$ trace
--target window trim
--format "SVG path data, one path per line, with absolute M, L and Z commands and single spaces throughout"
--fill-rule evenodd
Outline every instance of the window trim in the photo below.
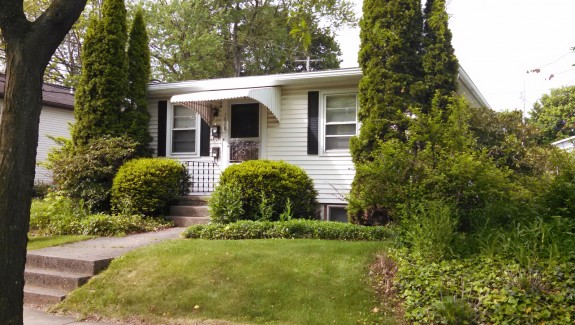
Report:
M 348 205 L 336 204 L 326 204 L 326 219 L 324 220 L 331 222 L 340 222 L 332 220 L 331 215 L 331 209 L 334 208 L 341 208 L 345 209 L 347 206 Z M 348 221 L 345 223 L 349 223 L 349 219 Z
M 200 148 L 201 126 L 201 116 L 191 108 L 186 108 L 191 110 L 195 113 L 196 117 L 195 134 L 195 152 L 173 152 L 173 142 L 174 122 L 174 114 L 176 106 L 185 107 L 181 105 L 174 105 L 170 102 L 169 106 L 167 119 L 168 121 L 168 127 L 166 139 L 166 151 L 169 152 L 170 156 L 177 157 L 181 156 L 192 157 L 200 157 Z M 178 130 L 187 130 L 185 129 L 175 129 Z
M 319 136 L 319 145 L 318 156 L 350 156 L 351 154 L 349 149 L 338 149 L 326 150 L 326 122 L 326 104 L 328 96 L 341 95 L 356 95 L 356 121 L 355 119 L 356 130 L 354 136 L 358 135 L 359 133 L 360 124 L 357 115 L 359 111 L 359 106 L 358 89 L 338 89 L 340 90 L 320 91 L 319 106 L 319 116 L 318 120 Z

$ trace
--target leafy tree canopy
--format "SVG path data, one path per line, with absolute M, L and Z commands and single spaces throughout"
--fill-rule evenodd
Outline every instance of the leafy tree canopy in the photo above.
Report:
M 539 128 L 543 134 L 544 141 L 548 143 L 573 136 L 575 136 L 575 86 L 569 86 L 551 90 L 550 94 L 544 94 L 534 105 L 529 123 Z
M 168 81 L 291 72 L 306 70 L 306 60 L 310 58 L 310 70 L 338 68 L 340 63 L 338 57 L 341 53 L 339 45 L 335 40 L 335 31 L 344 25 L 354 25 L 356 21 L 350 0 L 316 0 L 312 1 L 292 0 L 287 1 L 269 0 L 160 0 L 156 1 L 138 0 L 126 0 L 128 7 L 128 17 L 133 17 L 138 8 L 144 8 L 149 36 L 152 62 L 152 78 Z M 91 16 L 101 17 L 102 0 L 89 0 L 85 11 L 55 53 L 46 70 L 45 81 L 52 83 L 75 87 L 79 81 L 82 64 L 82 49 Z M 25 0 L 25 10 L 29 19 L 34 19 L 49 5 L 50 0 Z M 3 43 L 0 36 L 0 70 L 3 70 Z
M 355 24 L 351 1 L 345 0 L 330 1 L 326 0 L 303 1 L 299 0 L 280 1 L 272 0 L 236 0 L 232 1 L 214 0 L 161 0 L 159 1 L 142 1 L 135 5 L 143 7 L 147 18 L 152 60 L 152 78 L 169 81 L 234 76 L 253 75 L 299 71 L 305 67 L 305 63 L 296 62 L 297 59 L 323 59 L 312 63 L 311 69 L 339 68 L 339 47 L 335 41 L 333 31 L 345 24 Z

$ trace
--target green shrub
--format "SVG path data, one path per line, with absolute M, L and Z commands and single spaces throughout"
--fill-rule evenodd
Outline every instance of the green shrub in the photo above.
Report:
M 47 160 L 46 167 L 52 170 L 54 183 L 68 196 L 76 200 L 82 200 L 89 210 L 102 212 L 109 211 L 112 182 L 117 171 L 126 161 L 136 156 L 137 143 L 127 137 L 105 137 L 92 140 L 87 146 L 76 147 L 70 140 L 59 138 L 54 140 L 62 146 L 50 152 Z
M 42 199 L 49 193 L 54 190 L 54 186 L 51 184 L 42 182 L 38 182 L 34 184 L 33 191 L 33 198 Z
M 555 167 L 547 176 L 547 185 L 541 196 L 542 204 L 545 215 L 558 215 L 575 219 L 575 153 L 555 152 L 551 157 L 552 166 Z
M 401 210 L 400 205 L 409 200 L 412 190 L 412 178 L 417 179 L 418 172 L 415 167 L 412 154 L 406 145 L 394 139 L 386 142 L 381 142 L 376 150 L 372 154 L 375 160 L 368 162 L 356 163 L 356 173 L 349 198 L 348 213 L 350 222 L 365 225 L 384 225 L 398 218 Z
M 228 184 L 220 184 L 212 194 L 209 200 L 208 209 L 212 222 L 217 223 L 231 223 L 240 220 L 244 212 L 243 208 L 242 208 L 241 193 L 239 188 Z
M 575 233 L 575 220 L 558 216 L 549 218 L 537 218 L 531 221 L 516 221 L 506 228 L 484 229 L 475 234 L 476 240 L 480 249 L 480 254 L 489 257 L 502 256 L 513 259 L 522 265 L 526 266 L 530 265 L 533 261 L 542 260 L 548 260 L 553 261 L 566 260 L 575 257 L 575 238 L 572 233 Z
M 32 202 L 30 218 L 30 230 L 36 232 L 47 235 L 70 234 L 79 234 L 78 225 L 78 221 L 85 218 L 89 215 L 89 211 L 79 202 L 68 197 L 62 192 L 54 192 L 49 194 L 42 200 L 37 199 Z
M 59 192 L 50 193 L 44 200 L 34 200 L 32 204 L 30 218 L 30 230 L 35 233 L 43 235 L 95 235 L 104 236 L 123 235 L 148 231 L 152 231 L 171 226 L 170 222 L 148 218 L 144 218 L 138 215 L 122 215 L 90 214 L 87 208 L 77 201 L 73 200 Z
M 247 220 L 229 224 L 220 224 L 198 225 L 189 227 L 182 235 L 186 238 L 213 239 L 260 239 L 271 238 L 292 239 L 301 238 L 318 239 L 341 240 L 383 240 L 394 236 L 393 230 L 388 227 L 369 227 L 356 225 L 345 223 L 327 222 L 323 221 L 294 219 L 289 221 L 280 222 L 260 221 L 251 221 Z
M 405 210 L 404 215 L 401 220 L 401 224 L 406 240 L 411 247 L 412 251 L 431 260 L 436 261 L 453 254 L 453 244 L 456 237 L 456 232 L 458 224 L 455 208 L 451 205 L 443 201 L 430 201 L 417 204 L 411 211 Z
M 265 219 L 278 220 L 280 215 L 285 211 L 289 200 L 291 204 L 291 212 L 294 218 L 313 218 L 316 213 L 316 199 L 317 193 L 313 186 L 313 182 L 301 168 L 281 161 L 253 160 L 228 167 L 222 174 L 220 180 L 220 186 L 215 191 L 213 195 L 222 197 L 219 192 L 224 191 L 236 190 L 240 191 L 243 213 L 240 219 L 254 220 Z M 217 214 L 223 208 L 218 208 L 219 201 L 211 199 L 210 204 L 212 211 L 217 213 L 211 217 L 224 222 L 227 218 Z M 271 213 L 260 207 L 263 200 L 267 201 L 267 205 L 272 207 Z
M 166 158 L 141 158 L 129 161 L 120 168 L 113 182 L 112 191 L 112 201 L 113 209 L 124 214 L 142 214 L 148 216 L 157 216 L 164 212 L 168 206 L 169 202 L 175 200 L 178 196 L 186 193 L 181 193 L 182 183 L 186 183 L 188 178 L 185 172 L 185 167 L 180 163 L 174 160 Z

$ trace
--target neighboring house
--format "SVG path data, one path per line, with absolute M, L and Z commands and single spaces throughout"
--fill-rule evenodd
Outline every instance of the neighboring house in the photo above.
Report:
M 150 132 L 154 139 L 152 145 L 158 156 L 172 157 L 188 164 L 194 185 L 192 193 L 202 195 L 209 194 L 217 182 L 220 172 L 231 164 L 251 159 L 283 160 L 303 168 L 313 180 L 317 190 L 323 218 L 327 220 L 347 220 L 345 209 L 345 196 L 349 193 L 355 171 L 349 150 L 349 139 L 358 133 L 360 127 L 357 120 L 358 104 L 358 85 L 363 73 L 359 68 L 312 72 L 152 84 L 148 88 L 148 105 L 151 115 Z M 459 81 L 460 92 L 475 106 L 489 106 L 465 72 L 460 68 Z
M 575 136 L 574 136 L 554 142 L 551 144 L 559 148 L 569 152 L 573 151 L 575 147 Z
M 56 145 L 48 136 L 69 138 L 69 123 L 74 121 L 73 109 L 74 97 L 73 93 L 70 88 L 47 84 L 43 84 L 43 105 L 40 118 L 38 146 L 37 149 L 37 163 L 44 161 L 47 157 L 50 148 Z M 37 164 L 35 179 L 35 183 L 50 183 L 52 180 L 50 172 Z M 5 75 L 0 74 L 0 109 L 3 104 L 5 81 Z

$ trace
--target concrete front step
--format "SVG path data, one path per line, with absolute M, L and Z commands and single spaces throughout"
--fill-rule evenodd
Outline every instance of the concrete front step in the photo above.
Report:
M 38 254 L 32 252 L 27 254 L 26 267 L 35 268 L 49 269 L 75 273 L 88 274 L 94 275 L 107 267 L 114 258 L 104 258 L 91 260 L 89 259 L 78 259 Z
M 179 227 L 188 227 L 194 225 L 202 224 L 206 224 L 209 223 L 210 219 L 209 217 L 198 217 L 176 216 L 170 216 L 166 219 L 173 221 L 176 226 Z
M 171 206 L 170 209 L 170 216 L 177 216 L 198 217 L 207 217 L 209 216 L 208 207 L 206 206 Z
M 44 305 L 56 304 L 62 301 L 67 295 L 71 291 L 86 283 L 91 277 L 106 268 L 112 260 L 112 258 L 94 258 L 96 259 L 69 258 L 40 254 L 33 252 L 27 254 L 25 273 L 24 301 L 29 304 Z
M 177 201 L 173 204 L 176 206 L 207 206 L 209 198 L 208 196 L 186 196 L 182 197 L 179 197 Z
M 25 283 L 28 285 L 39 287 L 60 289 L 69 291 L 79 287 L 87 282 L 94 274 L 85 274 L 69 272 L 65 272 L 57 270 L 27 267 L 25 270 Z
M 45 305 L 50 305 L 60 303 L 67 295 L 70 292 L 65 290 L 60 289 L 39 287 L 30 285 L 25 285 L 24 290 L 24 304 Z

